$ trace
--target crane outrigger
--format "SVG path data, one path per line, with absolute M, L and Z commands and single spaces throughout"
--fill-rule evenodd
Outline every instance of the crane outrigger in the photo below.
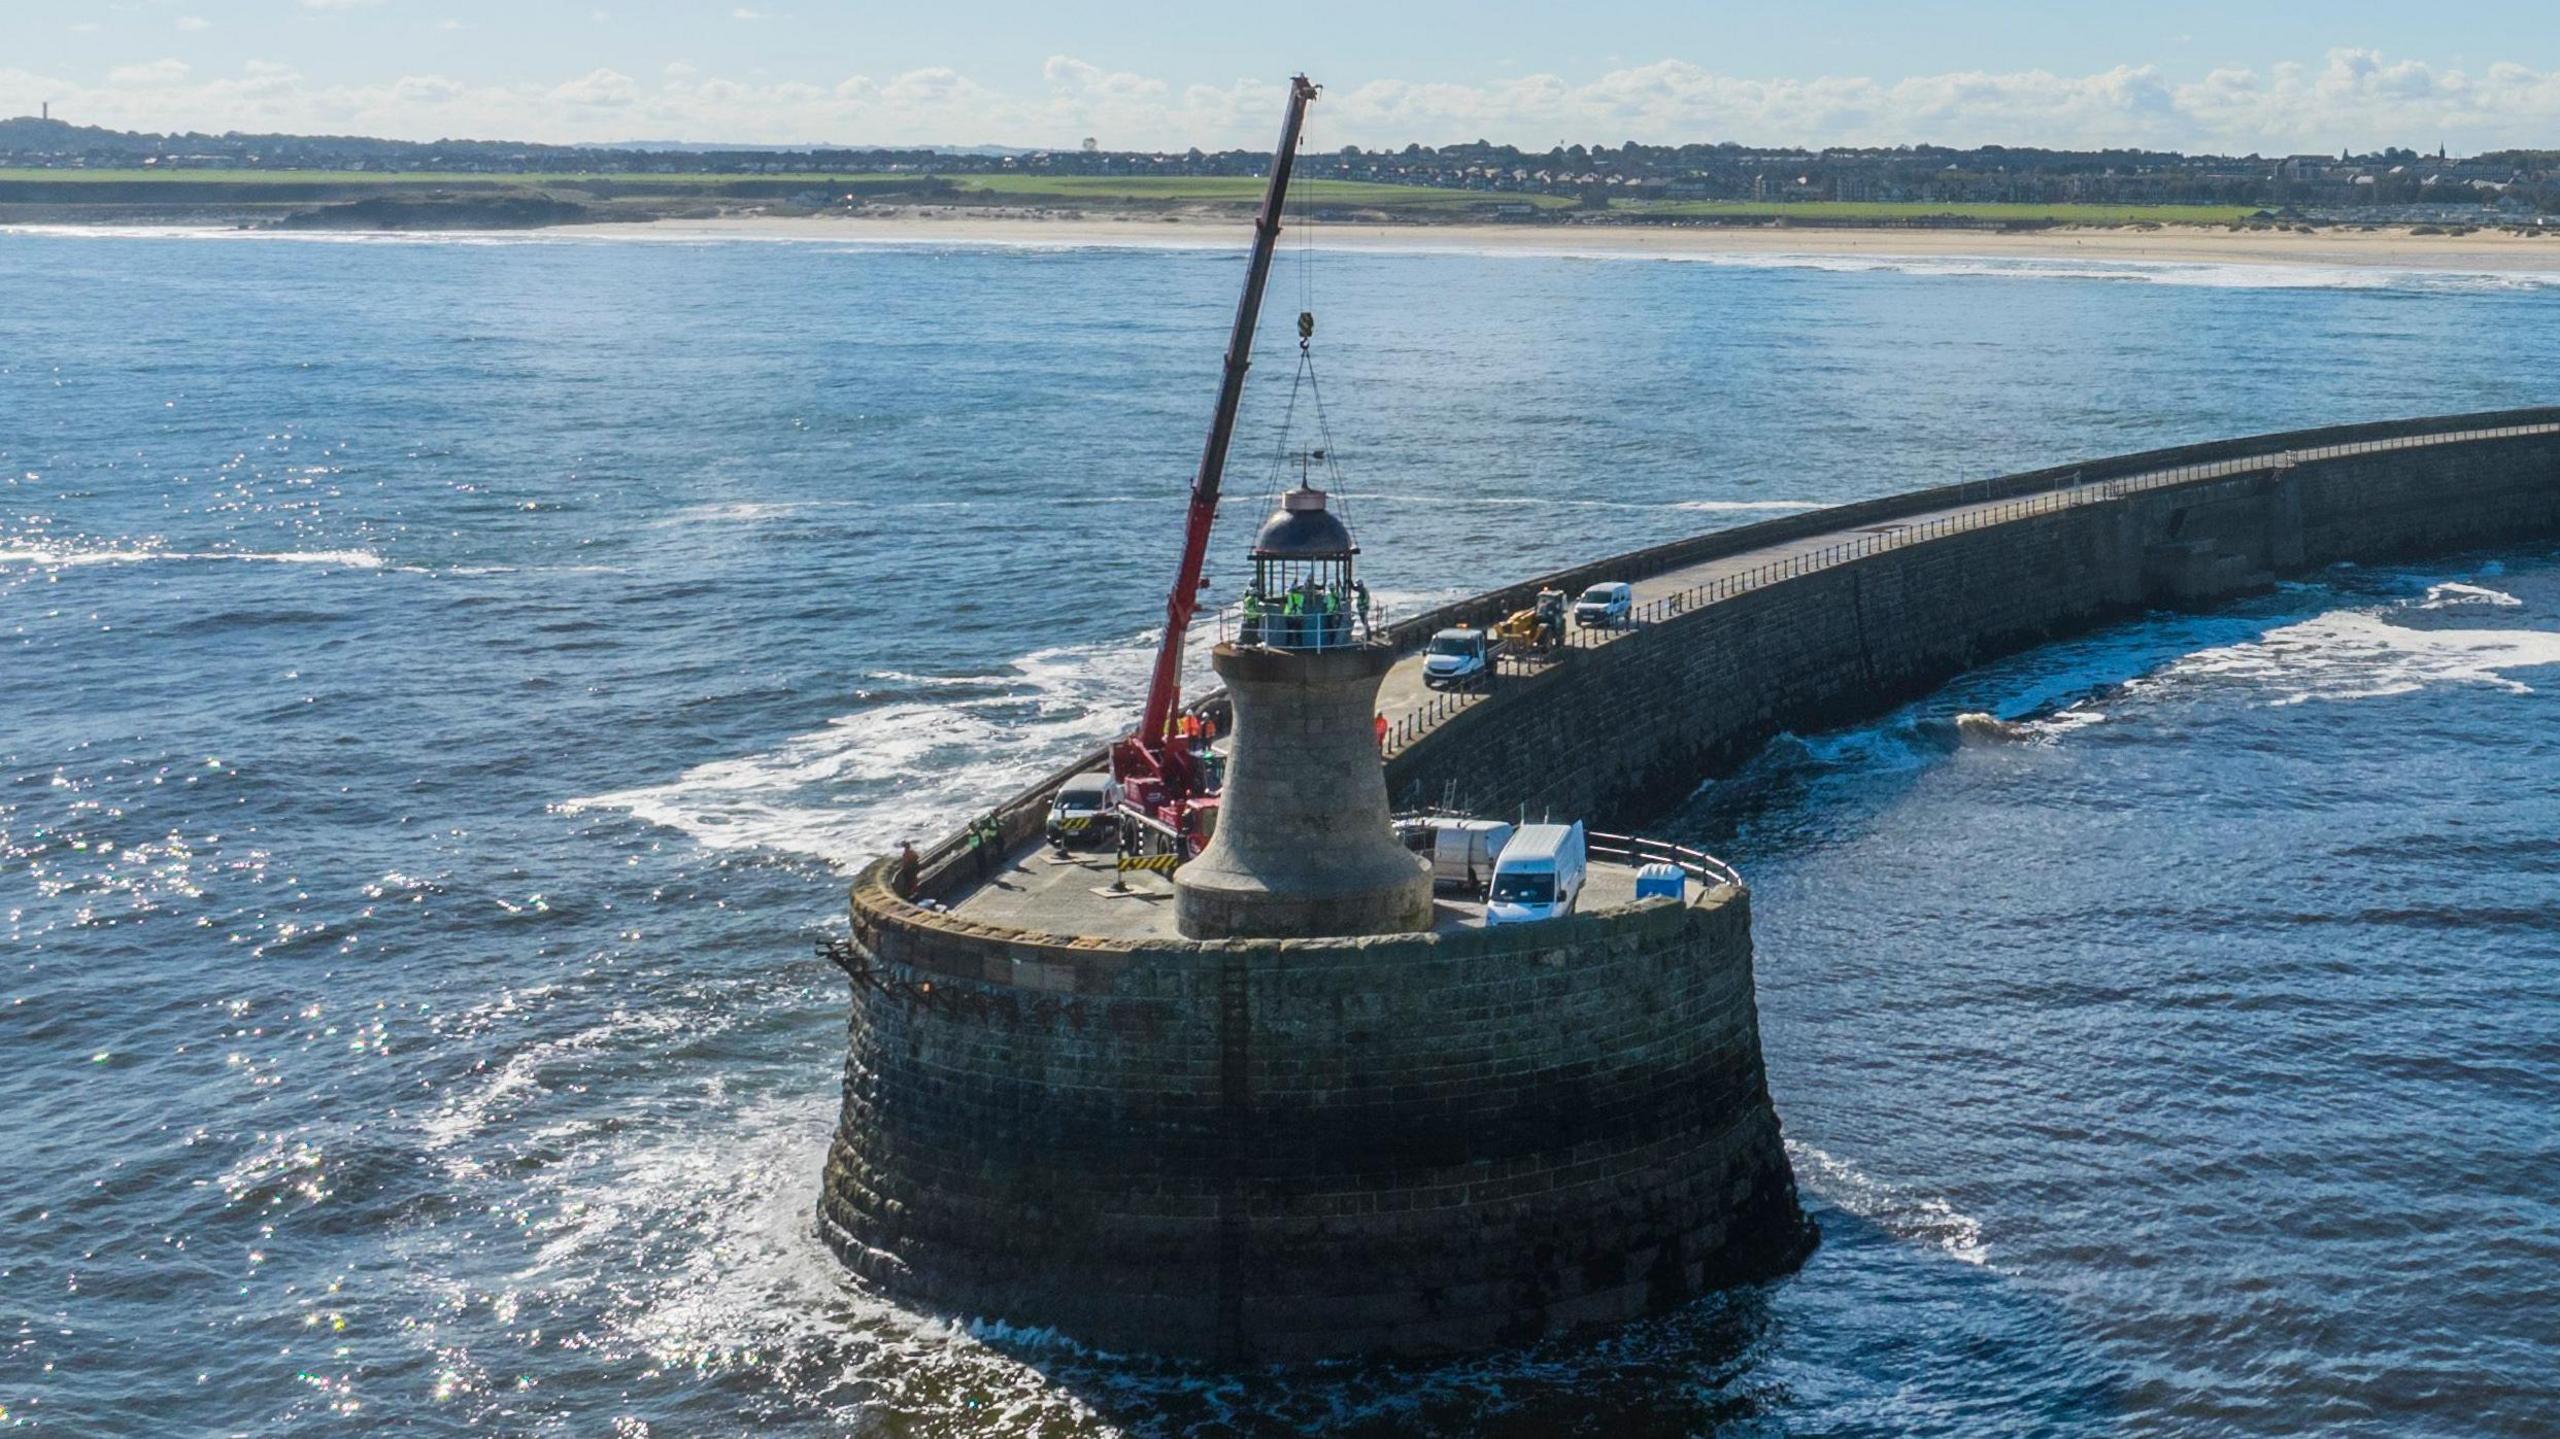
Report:
M 1137 731 L 1112 746 L 1111 767 L 1122 791 L 1124 807 L 1146 828 L 1167 839 L 1176 858 L 1186 859 L 1206 841 L 1217 802 L 1201 757 L 1178 729 L 1184 641 L 1205 584 L 1203 569 L 1264 290 L 1281 226 L 1281 216 L 1307 106 L 1319 89 L 1303 74 L 1293 77 L 1283 125 L 1259 211 L 1245 281 L 1234 319 L 1212 420 L 1191 488 L 1184 541 L 1174 584 L 1167 597 L 1166 624 Z

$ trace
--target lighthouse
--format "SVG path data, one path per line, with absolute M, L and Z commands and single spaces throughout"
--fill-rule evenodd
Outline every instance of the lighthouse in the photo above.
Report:
M 1233 702 L 1234 724 L 1216 831 L 1203 851 L 1175 873 L 1177 924 L 1192 939 L 1352 936 L 1420 932 L 1432 924 L 1432 892 L 1426 863 L 1395 840 L 1374 725 L 1375 694 L 1395 659 L 1393 649 L 1370 631 L 1366 590 L 1354 572 L 1358 546 L 1323 491 L 1301 482 L 1255 536 L 1244 623 L 1237 641 L 1216 646 L 1211 663 Z

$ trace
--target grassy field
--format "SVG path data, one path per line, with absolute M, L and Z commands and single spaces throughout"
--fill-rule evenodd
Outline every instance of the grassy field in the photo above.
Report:
M 1695 201 L 1625 201 L 1611 207 L 1616 211 L 1653 217 L 1753 220 L 1785 218 L 1813 223 L 1874 223 L 1941 218 L 1994 222 L 2039 222 L 2094 225 L 2161 224 L 2230 224 L 2256 214 L 2255 207 L 2212 205 L 2138 205 L 1800 201 L 1796 202 Z
M 1047 176 L 1024 174 L 948 176 L 962 191 L 1014 199 L 1048 199 L 1090 202 L 1251 203 L 1261 196 L 1265 181 L 1255 177 Z M 1292 183 L 1291 200 L 1384 209 L 1467 209 L 1503 204 L 1527 204 L 1542 210 L 1570 209 L 1578 202 L 1567 196 L 1493 193 L 1359 181 L 1308 179 Z
M 930 177 L 876 172 L 821 174 L 665 174 L 626 172 L 480 174 L 268 169 L 0 169 L 0 185 L 187 187 L 199 198 L 207 187 L 239 187 L 246 198 L 262 186 L 323 187 L 350 193 L 432 188 L 478 191 L 607 191 L 629 196 L 779 196 L 840 186 L 877 192 Z M 1608 208 L 1626 218 L 1738 221 L 1786 220 L 1809 224 L 1873 224 L 1942 219 L 1996 223 L 2225 225 L 2249 218 L 2253 207 L 2193 205 L 1978 204 L 1618 200 Z M 1263 193 L 1260 177 L 1096 176 L 996 173 L 944 175 L 940 198 L 961 203 L 1121 205 L 1250 204 Z M 1294 201 L 1410 213 L 1454 215 L 1522 204 L 1550 213 L 1577 208 L 1576 198 L 1559 195 L 1470 191 L 1361 181 L 1304 179 L 1291 189 Z
M 604 183 L 684 189 L 748 181 L 804 180 L 813 185 L 842 181 L 900 178 L 874 174 L 783 176 L 739 174 L 659 174 L 632 172 L 579 172 L 504 174 L 283 169 L 155 168 L 123 169 L 0 168 L 0 182 L 77 183 L 170 183 L 252 185 L 256 184 L 542 188 Z
M 266 169 L 54 169 L 0 168 L 0 183 L 252 185 L 562 189 L 598 186 L 682 194 L 740 184 L 821 189 L 838 184 L 878 185 L 926 178 L 918 175 L 859 172 L 832 174 L 665 174 L 622 172 L 574 172 L 527 174 L 472 174 Z M 942 177 L 962 195 L 983 195 L 992 200 L 1103 203 L 1251 203 L 1261 196 L 1265 181 L 1256 177 L 1128 176 L 1049 176 L 1018 174 L 956 174 Z M 1500 203 L 1525 203 L 1541 209 L 1571 208 L 1569 196 L 1504 195 L 1369 182 L 1311 179 L 1293 185 L 1292 199 L 1380 208 L 1469 208 Z

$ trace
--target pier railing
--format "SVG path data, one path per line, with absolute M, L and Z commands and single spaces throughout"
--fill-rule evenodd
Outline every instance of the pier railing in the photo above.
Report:
M 1206 627 L 1218 643 L 1269 644 L 1285 638 L 1290 642 L 1275 647 L 1299 650 L 1317 650 L 1346 648 L 1379 642 L 1387 637 L 1393 624 L 1387 605 L 1375 601 L 1364 611 L 1290 615 L 1271 612 L 1249 616 L 1241 600 L 1222 605 L 1209 616 L 1194 617 L 1192 635 Z
M 1436 692 L 1401 717 L 1390 721 L 1382 739 L 1382 756 L 1391 757 L 1418 740 L 1451 716 L 1490 698 L 1490 685 L 1480 680 L 1466 687 Z
M 2300 463 L 2445 444 L 2560 433 L 2560 424 L 2536 424 L 2393 438 L 2297 449 L 2085 481 L 2077 473 L 2061 476 L 2050 490 L 1993 504 L 1980 504 L 1915 522 L 1886 521 L 1861 536 L 1779 558 L 1739 573 L 1718 577 L 1637 607 L 1636 623 L 1657 622 L 1701 606 L 1888 550 L 2087 504 L 2110 502 L 2133 494 L 2255 473 L 2280 473 Z M 1618 631 L 1576 629 L 1568 639 L 1577 648 L 1595 647 L 1617 637 Z
M 1657 839 L 1593 832 L 1586 835 L 1586 851 L 1591 857 L 1633 868 L 1667 862 L 1709 889 L 1719 885 L 1742 886 L 1741 876 L 1730 865 L 1706 852 Z
M 1553 588 L 1577 595 L 1594 583 L 1643 580 L 1846 530 L 1904 521 L 1976 504 L 2029 499 L 2061 488 L 2118 482 L 2118 493 L 2211 477 L 2218 467 L 2235 465 L 2243 469 L 2289 449 L 2298 456 L 2348 454 L 2407 445 L 2431 445 L 2541 431 L 2560 420 L 2560 406 L 2469 415 L 2371 422 L 2205 442 L 2132 454 L 2090 459 L 2027 472 L 1879 497 L 1708 532 L 1521 581 L 1498 590 L 1409 613 L 1395 628 L 1394 637 L 1402 647 L 1417 647 L 1440 627 L 1487 622 L 1531 603 L 1538 590 Z M 2127 485 L 2144 477 L 2157 477 L 2147 484 Z

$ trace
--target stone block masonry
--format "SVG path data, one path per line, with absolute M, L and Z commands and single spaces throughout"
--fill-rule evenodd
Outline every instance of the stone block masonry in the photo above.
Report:
M 850 1267 L 892 1294 L 944 1313 L 1050 1326 L 1093 1345 L 1234 1362 L 1477 1349 L 1662 1309 L 1716 1284 L 1784 1272 L 1810 1245 L 1765 1088 L 1753 993 L 1749 895 L 1738 885 L 1530 927 L 1347 939 L 1118 942 L 976 924 L 895 898 L 875 865 L 853 887 L 851 936 L 832 950 L 853 981 L 843 1117 L 826 1166 L 819 1227 Z M 1426 615 L 1411 630 L 1503 610 L 1540 585 L 1633 579 L 1819 540 L 1826 558 L 1584 649 L 1440 720 L 1389 762 L 1390 792 L 1413 801 L 1455 797 L 1483 811 L 1632 821 L 1669 807 L 1778 732 L 1849 724 L 1921 695 L 1981 661 L 2153 607 L 2205 605 L 2340 561 L 2379 562 L 2560 534 L 2560 434 L 2479 432 L 2560 422 L 2550 410 L 2349 427 L 2190 447 L 1802 515 L 1606 560 Z M 1995 523 L 1928 528 L 1882 549 L 1855 542 L 1898 517 L 2068 489 L 2070 503 L 2001 510 Z M 1048 792 L 1095 754 L 996 809 L 1008 845 L 1031 842 Z M 926 858 L 922 892 L 939 897 L 974 873 L 956 840 Z M 2224 469 L 2169 483 L 2134 480 L 2200 461 Z
M 1506 678 L 1492 700 L 1456 711 L 1390 761 L 1387 781 L 1399 804 L 1452 803 L 1488 814 L 1586 817 L 1623 830 L 1659 814 L 1781 732 L 1811 732 L 1875 717 L 1990 659 L 2152 609 L 2204 607 L 2340 561 L 2379 562 L 2560 534 L 2560 435 L 2547 432 L 2285 462 L 2283 452 L 2387 430 L 2396 439 L 2423 422 L 2461 430 L 2560 421 L 2560 411 L 2526 412 L 2288 435 L 2195 451 L 2250 447 L 2269 458 L 2265 469 L 2111 496 L 2092 484 L 2090 501 L 1880 550 L 1675 614 L 1537 675 Z M 1734 546 L 1759 525 L 1710 537 Z M 1870 524 L 1889 502 L 1852 507 Z M 1943 504 L 1942 493 L 1913 498 L 1918 509 Z M 1809 516 L 1778 522 L 1795 537 Z M 1608 576 L 1607 561 L 1573 573 Z
M 1213 838 L 1175 877 L 1180 931 L 1196 938 L 1339 936 L 1416 932 L 1430 928 L 1434 910 L 1427 867 L 1396 840 L 1371 723 L 1378 683 L 1395 658 L 1384 645 L 1361 644 L 1314 653 L 1219 645 L 1211 656 L 1234 707 L 1228 767 Z
M 1092 1345 L 1231 1362 L 1477 1350 L 1666 1308 L 1720 1284 L 1785 1272 L 1811 1247 L 1764 1085 L 1752 982 L 1747 892 L 1736 886 L 1538 926 L 1350 939 L 1119 943 L 1000 931 L 917 909 L 888 894 L 875 867 L 855 888 L 853 942 L 838 952 L 855 981 L 844 1121 L 828 1162 L 820 1226 L 851 1267 L 891 1292 L 946 1312 L 1051 1326 Z

